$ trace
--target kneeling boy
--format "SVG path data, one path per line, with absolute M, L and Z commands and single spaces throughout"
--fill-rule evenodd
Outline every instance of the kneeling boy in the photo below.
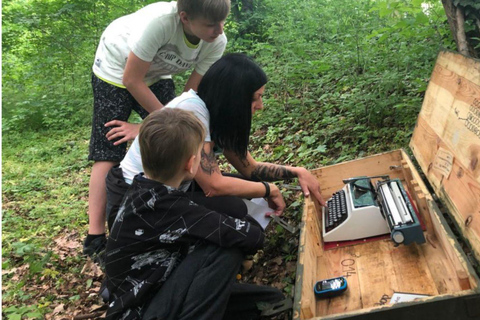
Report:
M 251 319 L 257 314 L 256 310 L 238 310 L 239 306 L 256 306 L 248 301 L 253 295 L 247 293 L 253 286 L 236 289 L 234 283 L 235 277 L 245 254 L 251 254 L 263 246 L 264 232 L 251 217 L 244 220 L 232 218 L 195 204 L 178 188 L 183 181 L 193 179 L 198 168 L 205 132 L 202 123 L 189 112 L 178 109 L 164 108 L 147 116 L 140 130 L 139 138 L 144 174 L 137 175 L 124 197 L 110 234 L 107 245 L 106 258 L 107 287 L 110 293 L 110 303 L 106 319 L 221 319 L 231 313 L 228 308 L 235 310 L 235 316 Z M 271 288 L 262 291 L 256 302 L 276 302 L 284 298 L 278 290 Z

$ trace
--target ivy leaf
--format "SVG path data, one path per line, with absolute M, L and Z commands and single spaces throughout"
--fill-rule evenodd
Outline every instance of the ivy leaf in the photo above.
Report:
M 8 320 L 20 320 L 22 319 L 22 315 L 15 313 L 11 313 L 13 314 L 8 314 L 7 317 Z
M 314 150 L 321 153 L 325 153 L 327 150 L 327 149 L 326 145 L 322 144 L 323 145 L 318 145 L 316 149 Z

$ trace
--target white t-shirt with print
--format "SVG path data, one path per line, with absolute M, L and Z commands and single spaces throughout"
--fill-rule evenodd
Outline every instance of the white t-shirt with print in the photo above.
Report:
M 197 73 L 203 76 L 210 66 L 222 56 L 228 40 L 224 34 L 220 35 L 211 43 L 200 40 L 198 45 L 190 45 L 184 36 L 183 25 L 178 14 L 176 2 L 157 2 L 149 5 L 129 15 L 118 18 L 109 25 L 102 35 L 96 53 L 93 69 L 94 74 L 101 79 L 123 87 L 122 81 L 124 70 L 130 50 L 143 61 L 152 62 L 144 80 L 147 85 L 151 85 L 161 79 L 170 78 L 172 74 L 176 74 L 194 67 Z
M 209 129 L 210 119 L 210 114 L 203 100 L 191 89 L 189 91 L 184 93 L 167 104 L 165 107 L 172 108 L 179 108 L 183 110 L 190 111 L 201 121 L 204 126 L 206 131 L 205 142 L 210 142 L 211 140 Z M 136 175 L 143 171 L 138 135 L 134 140 L 122 162 L 121 160 L 120 166 L 122 169 L 124 178 L 127 183 L 131 184 L 135 175 Z

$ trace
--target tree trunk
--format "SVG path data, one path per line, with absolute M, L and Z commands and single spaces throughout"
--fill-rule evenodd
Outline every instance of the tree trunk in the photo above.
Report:
M 478 54 L 475 50 L 473 44 L 469 40 L 465 31 L 465 17 L 463 9 L 461 6 L 456 7 L 453 2 L 453 0 L 442 0 L 442 4 L 444 8 L 447 18 L 451 33 L 457 46 L 457 50 L 464 55 L 473 57 L 477 57 Z M 480 31 L 480 22 L 476 18 L 476 23 Z
M 453 4 L 452 0 L 442 0 L 442 4 L 444 8 L 447 18 L 448 23 L 451 31 L 451 33 L 454 39 L 455 43 L 458 43 L 457 34 L 457 27 L 456 12 L 456 8 Z
M 457 33 L 457 47 L 460 53 L 464 55 L 469 56 L 468 42 L 466 36 L 464 26 L 465 23 L 463 9 L 462 11 L 461 7 L 457 7 L 456 10 Z

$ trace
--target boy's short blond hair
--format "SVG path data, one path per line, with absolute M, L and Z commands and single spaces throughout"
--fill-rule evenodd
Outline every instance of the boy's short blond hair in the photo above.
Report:
M 196 155 L 205 138 L 205 129 L 202 123 L 190 112 L 175 108 L 164 108 L 160 110 L 153 112 L 146 118 L 141 126 L 139 134 L 139 141 L 142 164 L 146 175 L 151 179 L 163 182 L 175 176 L 181 169 L 192 155 Z
M 215 22 L 222 21 L 226 19 L 230 10 L 230 0 L 178 0 L 177 5 L 178 13 L 184 11 L 192 19 L 202 17 L 208 20 Z

